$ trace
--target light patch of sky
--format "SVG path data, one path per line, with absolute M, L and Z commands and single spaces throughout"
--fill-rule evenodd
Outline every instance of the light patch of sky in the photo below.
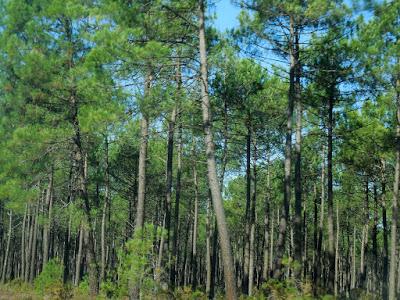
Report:
M 238 26 L 239 25 L 238 16 L 240 12 L 240 8 L 239 8 L 231 3 L 231 0 L 216 0 L 213 5 L 209 8 L 209 13 L 217 15 L 213 21 L 214 25 L 219 31 L 223 32 Z

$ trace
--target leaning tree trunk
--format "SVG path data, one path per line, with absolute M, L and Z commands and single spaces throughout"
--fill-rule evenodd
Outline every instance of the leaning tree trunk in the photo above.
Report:
M 225 289 L 227 299 L 237 299 L 236 288 L 236 283 L 232 253 L 229 235 L 225 215 L 220 187 L 217 174 L 214 145 L 211 128 L 212 122 L 208 91 L 207 58 L 206 49 L 204 5 L 204 0 L 199 0 L 199 49 L 200 55 L 201 89 L 202 105 L 203 123 L 205 134 L 206 153 L 207 157 L 208 178 L 214 210 L 216 217 L 221 248 L 224 271 Z
M 392 210 L 391 238 L 390 260 L 389 279 L 389 300 L 396 300 L 396 278 L 397 256 L 396 254 L 397 250 L 397 243 L 398 209 L 399 187 L 400 165 L 400 79 L 397 79 L 396 85 L 397 91 L 396 100 L 397 112 L 396 135 L 396 158 L 394 180 Z

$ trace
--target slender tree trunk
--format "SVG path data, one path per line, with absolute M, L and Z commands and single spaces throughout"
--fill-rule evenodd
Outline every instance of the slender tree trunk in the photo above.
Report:
M 397 79 L 396 84 L 397 93 L 396 96 L 397 116 L 396 131 L 396 158 L 394 180 L 392 208 L 391 240 L 390 259 L 389 280 L 389 300 L 396 300 L 396 283 L 397 251 L 397 237 L 398 215 L 398 208 L 399 188 L 400 166 L 400 79 Z
M 269 239 L 270 239 L 269 235 L 270 205 L 270 199 L 271 201 L 270 192 L 271 189 L 270 184 L 270 171 L 269 160 L 267 163 L 267 187 L 265 203 L 264 210 L 264 254 L 263 265 L 262 280 L 265 281 L 267 280 L 269 271 Z M 273 219 L 273 215 L 272 214 L 272 219 Z M 273 224 L 273 220 L 272 221 Z
M 33 237 L 34 223 L 34 211 L 28 203 L 28 214 L 29 218 L 28 223 L 28 246 L 25 252 L 26 253 L 25 260 L 26 266 L 25 270 L 24 279 L 27 282 L 29 279 L 29 273 L 31 257 L 31 253 Z
M 297 261 L 299 266 L 302 266 L 303 250 L 303 243 L 304 239 L 302 221 L 302 191 L 301 168 L 301 141 L 302 119 L 302 109 L 301 96 L 300 75 L 299 54 L 299 35 L 297 29 L 295 31 L 295 54 L 294 52 L 295 60 L 295 77 L 294 88 L 296 108 L 296 132 L 295 155 L 295 213 L 293 222 L 294 232 L 294 260 Z M 294 269 L 295 278 L 299 279 L 301 275 L 301 267 Z
M 256 141 L 254 138 L 254 152 L 253 171 L 251 176 L 252 186 L 252 193 L 250 217 L 250 230 L 249 253 L 249 278 L 248 291 L 248 295 L 251 296 L 252 294 L 254 279 L 254 275 L 255 253 L 255 237 L 256 215 L 256 200 L 257 194 L 256 190 L 257 176 L 257 170 L 256 166 L 257 160 L 257 152 Z
M 295 72 L 297 65 L 295 54 L 293 50 L 295 26 L 293 18 L 292 16 L 290 19 L 290 41 L 289 45 L 290 57 L 290 71 L 289 86 L 288 105 L 286 113 L 287 122 L 286 129 L 285 155 L 284 166 L 284 196 L 282 214 L 279 225 L 279 234 L 277 244 L 277 249 L 274 263 L 273 276 L 276 279 L 281 279 L 283 272 L 282 259 L 285 252 L 286 237 L 290 211 L 291 187 L 291 169 L 292 159 L 291 155 L 292 141 L 292 124 L 295 89 L 294 91 L 295 81 Z
M 385 178 L 386 169 L 385 171 L 386 164 L 384 160 L 382 160 L 381 186 L 382 191 L 381 192 L 382 217 L 383 233 L 383 255 L 382 259 L 383 259 L 382 287 L 382 296 L 383 300 L 388 300 L 388 281 L 389 259 L 389 253 L 388 230 L 387 220 L 386 205 L 386 176 Z
M 193 223 L 192 244 L 192 255 L 191 264 L 193 269 L 192 270 L 192 289 L 195 290 L 197 286 L 197 234 L 198 228 L 197 230 L 198 224 L 198 193 L 199 195 L 198 188 L 198 181 L 197 174 L 196 161 L 193 162 L 193 170 L 194 190 L 195 194 L 194 195 L 194 206 Z M 194 160 L 196 159 L 196 156 L 194 152 L 193 155 Z
M 83 250 L 84 230 L 84 228 L 82 224 L 80 226 L 79 232 L 78 251 L 76 257 L 75 275 L 75 279 L 74 283 L 76 287 L 77 286 L 79 285 L 81 269 L 82 256 Z
M 35 209 L 34 225 L 32 241 L 32 245 L 31 252 L 30 257 L 31 255 L 30 265 L 29 282 L 33 282 L 35 276 L 36 270 L 36 253 L 37 243 L 38 227 L 39 203 L 37 203 Z
M 328 218 L 328 259 L 330 265 L 328 269 L 328 291 L 333 293 L 334 285 L 334 267 L 335 247 L 334 243 L 335 238 L 334 229 L 333 194 L 333 168 L 332 164 L 333 144 L 333 132 L 334 122 L 333 118 L 334 96 L 333 90 L 328 97 L 328 122 L 327 126 L 328 130 L 328 142 L 327 165 L 328 187 L 327 194 Z
M 356 228 L 354 228 L 353 237 L 353 242 L 352 259 L 352 268 L 351 285 L 351 289 L 354 289 L 356 285 Z
M 107 210 L 109 210 L 110 197 L 109 192 L 110 194 L 110 188 L 109 165 L 109 145 L 108 138 L 106 135 L 105 140 L 105 197 L 103 205 L 102 217 L 101 228 L 101 268 L 100 279 L 102 282 L 105 278 L 106 260 L 106 239 L 105 235 L 106 227 L 106 222 Z
M 337 204 L 336 207 L 336 236 L 335 255 L 335 263 L 334 267 L 335 267 L 334 273 L 335 272 L 334 291 L 334 295 L 336 296 L 338 295 L 339 277 L 339 209 Z
M 175 196 L 174 219 L 174 228 L 172 250 L 172 255 L 171 278 L 171 283 L 172 287 L 175 287 L 176 281 L 176 275 L 179 264 L 178 242 L 179 236 L 179 214 L 181 191 L 181 187 L 182 165 L 182 125 L 180 121 L 178 132 L 178 136 L 177 163 L 177 167 L 176 190 Z
M 144 206 L 145 200 L 146 178 L 146 163 L 147 155 L 148 133 L 148 120 L 147 116 L 143 115 L 140 123 L 141 139 L 139 155 L 138 178 L 137 206 L 136 210 L 135 227 L 135 231 L 139 231 L 143 227 L 144 221 Z
M 251 223 L 250 219 L 251 199 L 252 184 L 251 163 L 251 147 L 252 135 L 250 122 L 250 116 L 248 115 L 247 125 L 246 148 L 246 198 L 245 221 L 245 229 L 243 259 L 243 267 L 242 286 L 242 290 L 244 294 L 248 294 L 249 284 L 249 267 L 250 245 L 250 240 L 249 242 L 250 234 L 250 229 Z
M 373 189 L 374 199 L 374 223 L 372 233 L 372 247 L 373 261 L 374 259 L 373 266 L 373 289 L 376 291 L 380 290 L 379 289 L 378 270 L 379 272 L 378 265 L 378 220 L 378 196 L 377 185 L 375 181 L 374 183 Z
M 13 214 L 11 210 L 10 210 L 8 214 L 9 216 L 9 224 L 8 228 L 7 239 L 6 248 L 4 256 L 2 272 L 1 278 L 1 282 L 4 283 L 6 279 L 8 266 L 9 260 L 9 256 L 11 240 L 12 230 L 12 220 Z
M 165 223 L 164 225 L 167 232 L 167 242 L 166 244 L 169 248 L 171 225 L 171 205 L 172 177 L 173 161 L 174 139 L 175 126 L 177 114 L 177 109 L 175 105 L 171 114 L 171 119 L 169 120 L 168 129 L 167 155 L 166 170 L 166 188 L 165 211 Z M 164 247 L 164 236 L 161 237 L 160 245 L 158 262 L 156 278 L 156 282 L 160 280 L 160 275 L 159 273 L 161 270 L 162 259 Z
M 226 298 L 234 300 L 237 299 L 236 288 L 236 281 L 234 271 L 234 266 L 229 235 L 223 206 L 223 202 L 217 174 L 216 166 L 214 145 L 211 128 L 212 122 L 208 92 L 207 58 L 206 50 L 204 6 L 204 0 L 199 0 L 199 48 L 200 56 L 201 88 L 203 123 L 205 134 L 206 154 L 207 158 L 208 176 L 209 185 L 211 192 L 212 200 L 216 217 L 221 248 L 224 271 L 225 286 Z
M 210 198 L 208 202 L 207 200 L 207 206 L 206 227 L 206 295 L 209 296 L 211 291 L 211 267 L 212 269 L 211 262 L 211 213 L 210 204 L 211 200 Z
M 48 215 L 46 221 L 43 227 L 43 267 L 45 266 L 48 260 L 49 248 L 49 235 L 51 230 L 52 216 L 52 200 L 53 178 L 53 170 L 51 170 L 49 177 L 49 181 L 46 193 L 46 207 L 45 212 L 46 210 Z
M 369 206 L 369 197 L 368 178 L 366 181 L 365 193 L 364 206 L 364 222 L 362 232 L 361 254 L 360 257 L 360 274 L 359 287 L 361 288 L 365 288 L 365 281 L 367 278 L 367 272 L 366 255 L 368 248 L 368 240 Z
M 24 279 L 24 277 L 26 265 L 25 259 L 26 255 L 26 246 L 25 242 L 26 240 L 26 228 L 27 218 L 28 208 L 28 204 L 25 205 L 25 210 L 24 214 L 23 221 L 21 229 L 21 263 L 20 278 L 23 279 Z

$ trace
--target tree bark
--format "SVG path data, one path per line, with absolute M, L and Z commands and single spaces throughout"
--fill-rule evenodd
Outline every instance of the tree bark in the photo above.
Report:
M 176 189 L 175 197 L 174 218 L 174 230 L 173 234 L 172 255 L 171 278 L 171 286 L 175 288 L 176 281 L 176 277 L 177 269 L 179 266 L 178 240 L 179 238 L 179 214 L 181 191 L 181 187 L 182 165 L 182 125 L 180 121 L 178 130 L 177 161 L 177 166 Z
M 174 142 L 174 138 L 175 126 L 177 114 L 177 109 L 175 105 L 171 114 L 171 119 L 169 120 L 168 129 L 167 155 L 166 170 L 166 183 L 165 216 L 165 224 L 164 224 L 167 234 L 167 242 L 166 244 L 169 249 L 170 236 L 171 224 L 171 200 L 172 180 L 173 158 Z M 160 276 L 159 272 L 161 271 L 162 259 L 164 248 L 164 241 L 165 239 L 163 235 L 161 238 L 160 245 L 158 262 L 156 278 L 156 282 L 160 280 Z
M 269 271 L 269 242 L 270 236 L 269 238 L 270 205 L 270 199 L 271 201 L 270 192 L 271 189 L 270 184 L 270 168 L 269 161 L 267 161 L 267 187 L 264 210 L 264 252 L 263 265 L 262 280 L 265 281 L 267 280 Z M 273 220 L 273 216 L 272 214 L 272 218 Z
M 6 249 L 5 251 L 3 265 L 1 278 L 1 282 L 4 283 L 6 279 L 8 266 L 9 258 L 10 246 L 11 242 L 12 228 L 12 220 L 13 214 L 11 210 L 10 210 L 8 214 L 9 216 L 9 223 L 7 237 Z
M 388 300 L 388 281 L 389 259 L 389 253 L 388 230 L 387 220 L 386 203 L 386 179 L 385 175 L 386 171 L 386 164 L 384 160 L 381 161 L 382 166 L 381 179 L 381 196 L 382 214 L 383 236 L 383 253 L 382 262 L 383 266 L 382 277 L 382 296 L 383 300 Z
M 277 249 L 274 262 L 273 275 L 274 279 L 281 279 L 283 274 L 282 267 L 282 259 L 285 252 L 285 247 L 290 210 L 291 188 L 291 169 L 292 159 L 291 155 L 292 141 L 292 124 L 293 112 L 295 97 L 294 98 L 295 92 L 294 88 L 295 84 L 295 73 L 297 66 L 296 58 L 293 47 L 294 43 L 294 38 L 295 26 L 293 17 L 290 17 L 290 39 L 289 43 L 290 59 L 289 87 L 288 102 L 286 113 L 287 122 L 286 127 L 285 157 L 284 164 L 284 196 L 282 214 L 279 225 L 279 234 L 276 247 Z
M 396 115 L 397 119 L 396 126 L 396 153 L 395 151 L 396 159 L 395 165 L 394 184 L 393 189 L 392 212 L 391 237 L 390 259 L 389 278 L 389 300 L 396 300 L 396 278 L 397 256 L 397 243 L 398 209 L 399 188 L 400 166 L 400 79 L 397 79 L 396 84 L 396 108 L 397 110 Z
M 328 134 L 328 142 L 327 165 L 328 188 L 327 192 L 328 220 L 328 259 L 330 265 L 328 269 L 328 291 L 332 293 L 334 288 L 334 267 L 335 247 L 334 243 L 335 237 L 334 229 L 333 194 L 333 165 L 332 161 L 333 147 L 333 132 L 334 122 L 333 118 L 334 96 L 334 90 L 335 89 L 331 88 L 331 93 L 328 97 L 328 120 L 327 124 Z
M 294 44 L 295 51 L 294 55 L 295 59 L 295 77 L 294 88 L 296 108 L 296 127 L 295 160 L 295 213 L 293 222 L 294 232 L 294 260 L 298 262 L 298 266 L 302 266 L 303 252 L 303 241 L 304 241 L 302 221 L 302 190 L 301 167 L 301 159 L 302 117 L 301 88 L 300 84 L 301 68 L 299 64 L 299 36 L 297 28 L 295 30 L 295 46 Z M 299 279 L 301 275 L 301 267 L 294 269 L 295 278 Z
M 193 222 L 192 245 L 192 253 L 191 264 L 193 269 L 192 270 L 192 289 L 195 290 L 197 286 L 197 234 L 198 228 L 197 230 L 198 224 L 198 193 L 199 195 L 198 188 L 198 181 L 197 174 L 196 161 L 194 161 L 193 164 L 193 172 L 194 190 L 195 194 L 194 195 L 194 205 Z M 193 155 L 193 159 L 196 160 L 196 156 L 194 152 Z
M 252 193 L 251 198 L 250 225 L 249 253 L 249 272 L 248 295 L 252 296 L 253 285 L 254 281 L 254 275 L 255 253 L 255 237 L 256 215 L 256 202 L 257 192 L 256 188 L 257 178 L 257 169 L 256 165 L 257 159 L 257 152 L 256 141 L 254 138 L 254 149 L 253 155 L 254 159 L 253 164 L 253 171 L 251 175 L 252 188 L 251 191 Z
M 47 219 L 43 227 L 43 267 L 45 266 L 48 261 L 49 247 L 49 235 L 51 230 L 52 216 L 52 200 L 53 178 L 53 170 L 51 170 L 49 176 L 49 181 L 46 193 L 46 206 L 45 213 L 47 210 Z
M 218 181 L 216 166 L 214 145 L 211 128 L 212 121 L 208 91 L 207 57 L 206 50 L 204 6 L 204 0 L 199 0 L 199 49 L 200 55 L 201 91 L 202 103 L 203 123 L 205 135 L 206 153 L 207 158 L 208 178 L 214 209 L 218 226 L 218 230 L 221 248 L 224 271 L 225 287 L 226 297 L 233 300 L 237 299 L 236 288 L 236 281 L 234 271 L 234 267 L 229 234 L 228 232 L 220 187 Z
M 109 209 L 110 195 L 109 196 L 110 188 L 109 165 L 109 147 L 108 138 L 106 135 L 105 140 L 105 195 L 104 199 L 102 215 L 101 230 L 101 268 L 100 279 L 102 282 L 105 278 L 106 260 L 106 239 L 105 235 L 106 227 L 106 222 L 107 210 Z
M 82 254 L 83 250 L 84 231 L 83 225 L 81 223 L 80 227 L 79 232 L 78 251 L 76 257 L 75 276 L 74 285 L 77 286 L 79 285 L 81 269 Z

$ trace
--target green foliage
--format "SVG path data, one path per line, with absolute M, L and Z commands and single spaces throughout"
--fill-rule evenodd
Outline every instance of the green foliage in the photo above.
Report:
M 71 297 L 71 287 L 68 285 L 63 285 L 62 277 L 63 275 L 63 266 L 61 262 L 57 259 L 52 259 L 47 262 L 42 271 L 39 275 L 34 282 L 35 289 L 39 295 L 47 295 L 51 297 L 51 299 L 67 299 Z
M 118 255 L 119 261 L 118 274 L 119 278 L 118 285 L 118 295 L 123 296 L 128 295 L 130 289 L 138 289 L 142 295 L 150 295 L 156 292 L 157 288 L 157 285 L 153 278 L 152 267 L 155 264 L 156 258 L 152 250 L 154 240 L 156 232 L 153 224 L 145 224 L 145 226 L 140 230 L 135 231 L 133 238 L 126 242 L 123 248 L 120 249 Z

